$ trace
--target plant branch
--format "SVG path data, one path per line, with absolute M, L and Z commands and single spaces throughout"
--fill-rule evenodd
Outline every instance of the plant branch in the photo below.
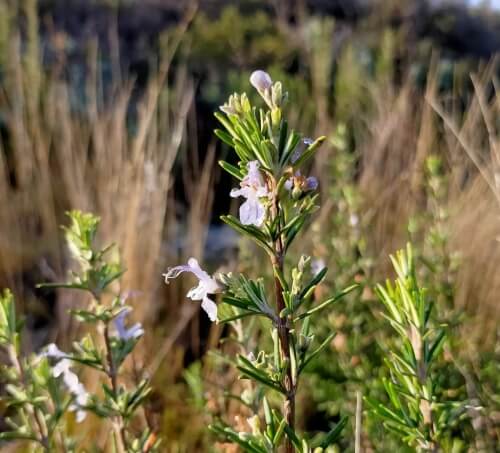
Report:
M 26 407 L 28 414 L 34 421 L 36 426 L 36 430 L 39 437 L 37 440 L 44 449 L 45 451 L 50 452 L 50 444 L 48 435 L 44 421 L 36 407 L 30 402 Z M 19 375 L 21 381 L 26 391 L 28 390 L 26 375 L 24 368 L 18 356 L 15 346 L 11 344 L 8 348 L 9 359 Z
M 279 236 L 274 245 L 274 254 L 272 258 L 272 262 L 275 278 L 275 293 L 277 313 L 277 329 L 279 338 L 281 361 L 286 368 L 283 385 L 286 391 L 285 399 L 283 405 L 283 414 L 286 422 L 293 432 L 295 423 L 295 400 L 296 386 L 292 373 L 290 351 L 290 332 L 287 317 L 282 317 L 282 312 L 286 308 L 283 296 L 283 288 L 280 280 L 276 275 L 283 275 L 284 266 L 283 243 L 281 236 Z M 281 223 L 281 215 L 278 197 L 276 193 L 273 201 L 272 212 L 273 220 L 277 218 L 279 223 Z M 285 453 L 293 453 L 293 445 L 290 439 L 286 438 Z
M 104 335 L 106 350 L 106 356 L 107 364 L 106 371 L 110 379 L 114 398 L 116 402 L 119 395 L 118 386 L 117 372 L 112 353 L 111 340 L 109 332 L 109 325 L 107 322 L 104 327 Z M 127 452 L 127 444 L 125 432 L 125 424 L 122 415 L 119 414 L 114 417 L 113 423 L 116 434 L 116 438 L 118 443 L 118 450 L 123 453 Z

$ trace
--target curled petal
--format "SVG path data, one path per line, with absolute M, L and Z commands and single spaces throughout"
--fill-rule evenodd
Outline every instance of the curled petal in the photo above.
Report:
M 66 354 L 59 349 L 54 343 L 50 343 L 41 354 L 41 356 L 45 357 L 58 358 L 62 358 L 66 357 Z
M 138 338 L 144 334 L 144 329 L 143 329 L 141 324 L 139 323 L 137 323 L 135 324 L 127 330 L 127 337 L 130 338 Z
M 186 296 L 192 300 L 202 300 L 205 296 L 207 293 L 205 286 L 201 280 L 198 285 L 190 289 Z
M 172 268 L 167 271 L 167 273 L 163 274 L 165 278 L 165 282 L 168 283 L 168 280 L 178 277 L 181 273 L 185 272 L 189 272 L 194 274 L 199 280 L 210 279 L 211 277 L 204 271 L 200 267 L 198 261 L 194 258 L 190 258 L 187 265 L 180 265 Z
M 133 327 L 127 329 L 125 326 L 125 319 L 128 314 L 131 310 L 130 308 L 126 308 L 120 312 L 114 320 L 115 327 L 119 338 L 126 341 L 132 338 L 138 338 L 144 334 L 144 331 L 140 323 L 136 323 Z
M 230 197 L 235 198 L 239 197 L 241 196 L 246 198 L 249 196 L 250 190 L 248 187 L 244 187 L 239 189 L 236 188 L 232 189 L 230 193 Z

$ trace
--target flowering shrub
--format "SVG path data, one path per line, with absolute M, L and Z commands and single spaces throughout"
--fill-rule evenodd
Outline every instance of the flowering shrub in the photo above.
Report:
M 202 306 L 212 320 L 216 319 L 220 323 L 233 323 L 244 318 L 259 316 L 267 319 L 270 325 L 271 350 L 260 350 L 247 356 L 240 354 L 237 359 L 236 366 L 242 378 L 251 380 L 280 395 L 282 400 L 281 408 L 271 407 L 270 398 L 262 398 L 263 424 L 260 418 L 260 411 L 248 419 L 250 432 L 239 432 L 220 421 L 211 427 L 218 436 L 241 446 L 245 451 L 258 452 L 276 451 L 283 444 L 286 452 L 308 451 L 312 448 L 326 448 L 339 437 L 345 422 L 344 418 L 328 433 L 321 438 L 312 440 L 307 434 L 300 434 L 296 429 L 296 395 L 301 375 L 306 367 L 331 341 L 333 334 L 314 347 L 314 328 L 313 317 L 326 309 L 356 287 L 352 285 L 317 304 L 312 304 L 312 293 L 325 277 L 327 269 L 311 267 L 311 258 L 303 255 L 295 266 L 285 266 L 290 247 L 317 207 L 317 179 L 303 176 L 302 172 L 325 138 L 305 139 L 289 128 L 283 114 L 288 95 L 284 93 L 280 82 L 273 83 L 270 76 L 262 71 L 255 71 L 249 79 L 265 102 L 265 108 L 252 107 L 246 94 L 233 94 L 216 115 L 225 130 L 215 130 L 216 135 L 236 152 L 239 161 L 237 167 L 225 161 L 220 162 L 222 168 L 239 180 L 239 187 L 231 191 L 230 196 L 245 198 L 239 210 L 239 219 L 229 215 L 223 216 L 222 220 L 246 237 L 250 238 L 267 254 L 272 275 L 272 283 L 263 278 L 251 279 L 243 275 L 221 274 L 211 277 L 199 268 L 196 260 L 190 259 L 187 266 L 172 267 L 165 275 L 166 282 L 187 270 L 198 278 L 199 285 L 187 294 L 192 300 L 202 300 Z M 217 307 L 207 295 L 221 293 L 221 302 Z
M 74 342 L 72 352 L 63 352 L 54 344 L 49 345 L 39 354 L 23 355 L 21 349 L 22 322 L 17 319 L 13 296 L 7 291 L 0 300 L 0 343 L 8 352 L 10 364 L 6 371 L 8 397 L 6 401 L 14 413 L 7 420 L 11 430 L 0 433 L 0 440 L 25 440 L 37 445 L 44 451 L 76 451 L 80 439 L 68 430 L 68 412 L 74 412 L 77 424 L 82 422 L 90 413 L 112 424 L 113 434 L 110 445 L 116 452 L 155 452 L 159 444 L 149 427 L 138 431 L 131 429 L 131 423 L 150 392 L 149 382 L 145 377 L 127 388 L 120 378 L 122 366 L 137 344 L 144 332 L 139 322 L 127 328 L 126 318 L 132 309 L 126 305 L 126 295 L 112 292 L 112 288 L 124 271 L 120 264 L 106 259 L 110 247 L 97 249 L 95 240 L 99 219 L 92 215 L 74 211 L 69 214 L 71 225 L 65 229 L 68 246 L 79 267 L 79 271 L 73 273 L 69 282 L 62 284 L 40 285 L 85 291 L 91 298 L 84 308 L 71 310 L 73 318 L 87 325 L 89 332 L 83 339 Z M 77 375 L 81 372 L 95 370 L 100 376 L 100 392 L 91 392 L 85 389 Z
M 186 297 L 199 302 L 211 321 L 232 326 L 241 349 L 236 359 L 224 357 L 257 392 L 244 392 L 239 399 L 252 411 L 246 426 L 231 427 L 222 415 L 209 427 L 216 436 L 253 453 L 331 451 L 341 438 L 353 402 L 336 403 L 337 423 L 326 433 L 298 431 L 296 396 L 305 370 L 319 354 L 343 368 L 358 368 L 346 375 L 356 388 L 355 451 L 360 451 L 362 428 L 361 394 L 397 441 L 419 451 L 461 451 L 462 444 L 452 432 L 472 409 L 477 414 L 481 408 L 452 397 L 456 389 L 447 386 L 451 365 L 438 362 L 445 340 L 444 328 L 432 313 L 433 306 L 417 281 L 411 248 L 392 259 L 398 277 L 394 285 L 377 286 L 377 293 L 387 309 L 386 326 L 393 329 L 396 337 L 388 340 L 385 328 L 381 336 L 363 327 L 371 321 L 371 307 L 348 311 L 365 296 L 359 295 L 342 307 L 348 319 L 332 324 L 325 311 L 357 287 L 351 280 L 363 281 L 361 274 L 370 269 L 360 226 L 361 213 L 349 177 L 342 181 L 339 174 L 354 169 L 354 161 L 344 152 L 347 161 L 337 160 L 340 193 L 332 193 L 340 205 L 334 220 L 338 237 L 332 237 L 331 249 L 318 249 L 314 260 L 304 254 L 294 260 L 291 247 L 318 207 L 318 182 L 314 176 L 305 176 L 309 162 L 325 138 L 305 139 L 289 127 L 284 115 L 288 94 L 263 71 L 253 72 L 250 81 L 266 104 L 264 108 L 253 107 L 245 94 L 233 94 L 216 115 L 223 127 L 214 133 L 236 152 L 237 166 L 221 160 L 220 166 L 240 182 L 228 196 L 242 199 L 238 218 L 228 214 L 221 219 L 262 249 L 268 262 L 267 269 L 259 269 L 259 277 L 230 273 L 208 274 L 193 257 L 184 265 L 173 266 L 164 275 L 166 283 L 184 273 L 193 274 L 198 281 Z M 0 434 L 0 440 L 16 440 L 30 443 L 38 451 L 77 451 L 84 441 L 70 427 L 95 415 L 113 430 L 108 449 L 119 452 L 148 452 L 160 450 L 155 432 L 138 417 L 151 391 L 148 378 L 140 375 L 132 383 L 124 379 L 123 365 L 145 333 L 141 323 L 128 323 L 132 310 L 126 303 L 127 295 L 119 291 L 118 284 L 124 271 L 120 263 L 109 258 L 110 247 L 101 249 L 95 244 L 99 218 L 73 210 L 69 215 L 72 223 L 65 230 L 69 249 L 79 268 L 65 284 L 40 285 L 82 291 L 89 297 L 85 307 L 71 310 L 72 316 L 87 327 L 87 334 L 66 353 L 52 342 L 37 354 L 24 355 L 21 348 L 22 322 L 17 319 L 13 295 L 7 291 L 0 298 L 0 342 L 10 362 L 5 369 L 9 430 Z M 189 386 L 196 392 L 199 411 L 205 404 L 200 367 L 194 366 L 184 375 Z M 346 334 L 333 343 L 335 327 L 358 336 L 368 336 L 370 342 L 345 348 Z M 326 258 L 338 260 L 335 278 L 325 286 Z M 440 270 L 452 272 L 445 246 L 442 254 L 429 262 L 441 264 Z M 97 390 L 83 385 L 82 373 L 99 376 Z M 446 243 L 442 231 L 437 231 L 443 216 L 437 216 L 433 246 Z M 263 335 L 247 340 L 258 317 Z M 332 357 L 325 354 L 329 346 L 349 352 Z M 337 399 L 352 389 L 347 384 L 336 390 Z M 445 285 L 437 285 L 437 295 L 450 292 Z M 374 337 L 383 345 L 374 355 Z M 340 127 L 337 138 L 342 140 L 344 131 Z M 385 366 L 377 359 L 385 355 Z M 364 392 L 371 385 L 376 391 Z M 368 428 L 363 434 L 373 434 Z

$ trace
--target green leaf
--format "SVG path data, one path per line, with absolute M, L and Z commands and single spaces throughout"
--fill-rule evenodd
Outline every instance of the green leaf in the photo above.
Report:
M 280 159 L 280 166 L 288 165 L 290 158 L 294 152 L 301 138 L 299 134 L 292 130 L 289 136 L 283 153 Z
M 238 365 L 237 368 L 245 377 L 256 380 L 262 384 L 275 390 L 283 394 L 286 392 L 282 387 L 281 384 L 271 379 L 266 373 L 259 369 L 254 366 L 249 360 L 242 356 L 239 356 L 238 359 L 242 364 Z
M 336 442 L 339 439 L 342 432 L 347 423 L 348 419 L 348 416 L 343 416 L 339 422 L 335 426 L 325 437 L 321 442 L 320 447 L 324 449 Z
M 267 239 L 263 232 L 254 226 L 252 225 L 242 225 L 234 216 L 230 215 L 225 215 L 220 217 L 222 221 L 230 226 L 237 231 L 256 242 L 259 246 L 263 248 L 267 253 L 272 255 L 274 253 L 271 247 L 267 244 Z
M 311 315 L 328 307 L 341 299 L 346 295 L 360 286 L 357 284 L 353 284 L 343 290 L 335 296 L 329 299 L 317 306 L 312 308 L 301 314 L 295 318 L 299 320 L 303 319 Z
M 281 442 L 281 440 L 285 431 L 285 429 L 287 425 L 286 420 L 283 418 L 280 423 L 272 441 L 274 446 L 278 446 Z
M 229 427 L 225 426 L 213 425 L 209 425 L 209 430 L 218 436 L 225 439 L 230 441 L 242 447 L 244 451 L 251 453 L 268 453 L 266 449 L 257 444 L 254 439 L 254 436 L 248 434 L 248 439 L 246 439 L 233 430 Z
M 233 176 L 237 179 L 241 181 L 244 177 L 240 169 L 222 160 L 221 159 L 218 163 L 224 170 Z
M 434 341 L 434 342 L 430 348 L 425 358 L 426 363 L 431 363 L 434 358 L 434 357 L 438 355 L 442 349 L 445 343 L 446 339 L 446 334 L 444 330 L 440 330 L 437 337 Z
M 285 149 L 288 130 L 288 124 L 286 120 L 282 120 L 280 127 L 279 141 L 278 146 L 278 155 L 280 159 L 280 163 L 283 156 L 283 153 Z
M 214 131 L 215 135 L 223 141 L 223 142 L 232 147 L 234 147 L 234 141 L 230 134 L 224 131 L 219 129 L 215 129 Z
M 299 295 L 299 300 L 307 299 L 315 288 L 324 278 L 329 268 L 325 267 L 322 269 L 315 275 L 313 277 L 304 287 Z
M 311 360 L 319 354 L 325 347 L 329 345 L 333 338 L 335 337 L 336 333 L 334 332 L 329 335 L 320 345 L 317 349 L 310 353 L 300 366 L 299 369 L 299 375 L 305 367 L 309 364 Z
M 214 115 L 219 121 L 227 130 L 229 133 L 233 138 L 237 138 L 239 136 L 238 135 L 235 130 L 231 123 L 224 115 L 219 112 L 215 112 Z
M 292 443 L 299 451 L 302 449 L 301 442 L 292 428 L 286 423 L 284 429 L 288 438 L 290 439 Z
M 299 168 L 310 159 L 325 140 L 326 138 L 327 137 L 323 136 L 315 140 L 301 155 L 294 164 L 293 164 L 295 168 Z
M 384 405 L 369 397 L 365 396 L 363 398 L 377 415 L 382 418 L 388 420 L 393 421 L 393 422 L 403 426 L 405 425 L 403 417 L 384 406 Z

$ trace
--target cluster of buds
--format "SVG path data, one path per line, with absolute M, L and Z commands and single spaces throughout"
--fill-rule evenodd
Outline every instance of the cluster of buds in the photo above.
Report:
M 221 111 L 222 111 L 228 115 L 239 115 L 247 113 L 251 110 L 251 106 L 247 96 L 244 92 L 242 95 L 235 93 L 230 96 L 228 101 L 224 105 L 220 107 Z
M 271 116 L 273 125 L 279 125 L 281 118 L 281 110 L 288 98 L 288 93 L 283 93 L 281 82 L 273 82 L 269 74 L 261 70 L 256 70 L 251 75 L 250 82 L 257 90 L 271 110 Z

